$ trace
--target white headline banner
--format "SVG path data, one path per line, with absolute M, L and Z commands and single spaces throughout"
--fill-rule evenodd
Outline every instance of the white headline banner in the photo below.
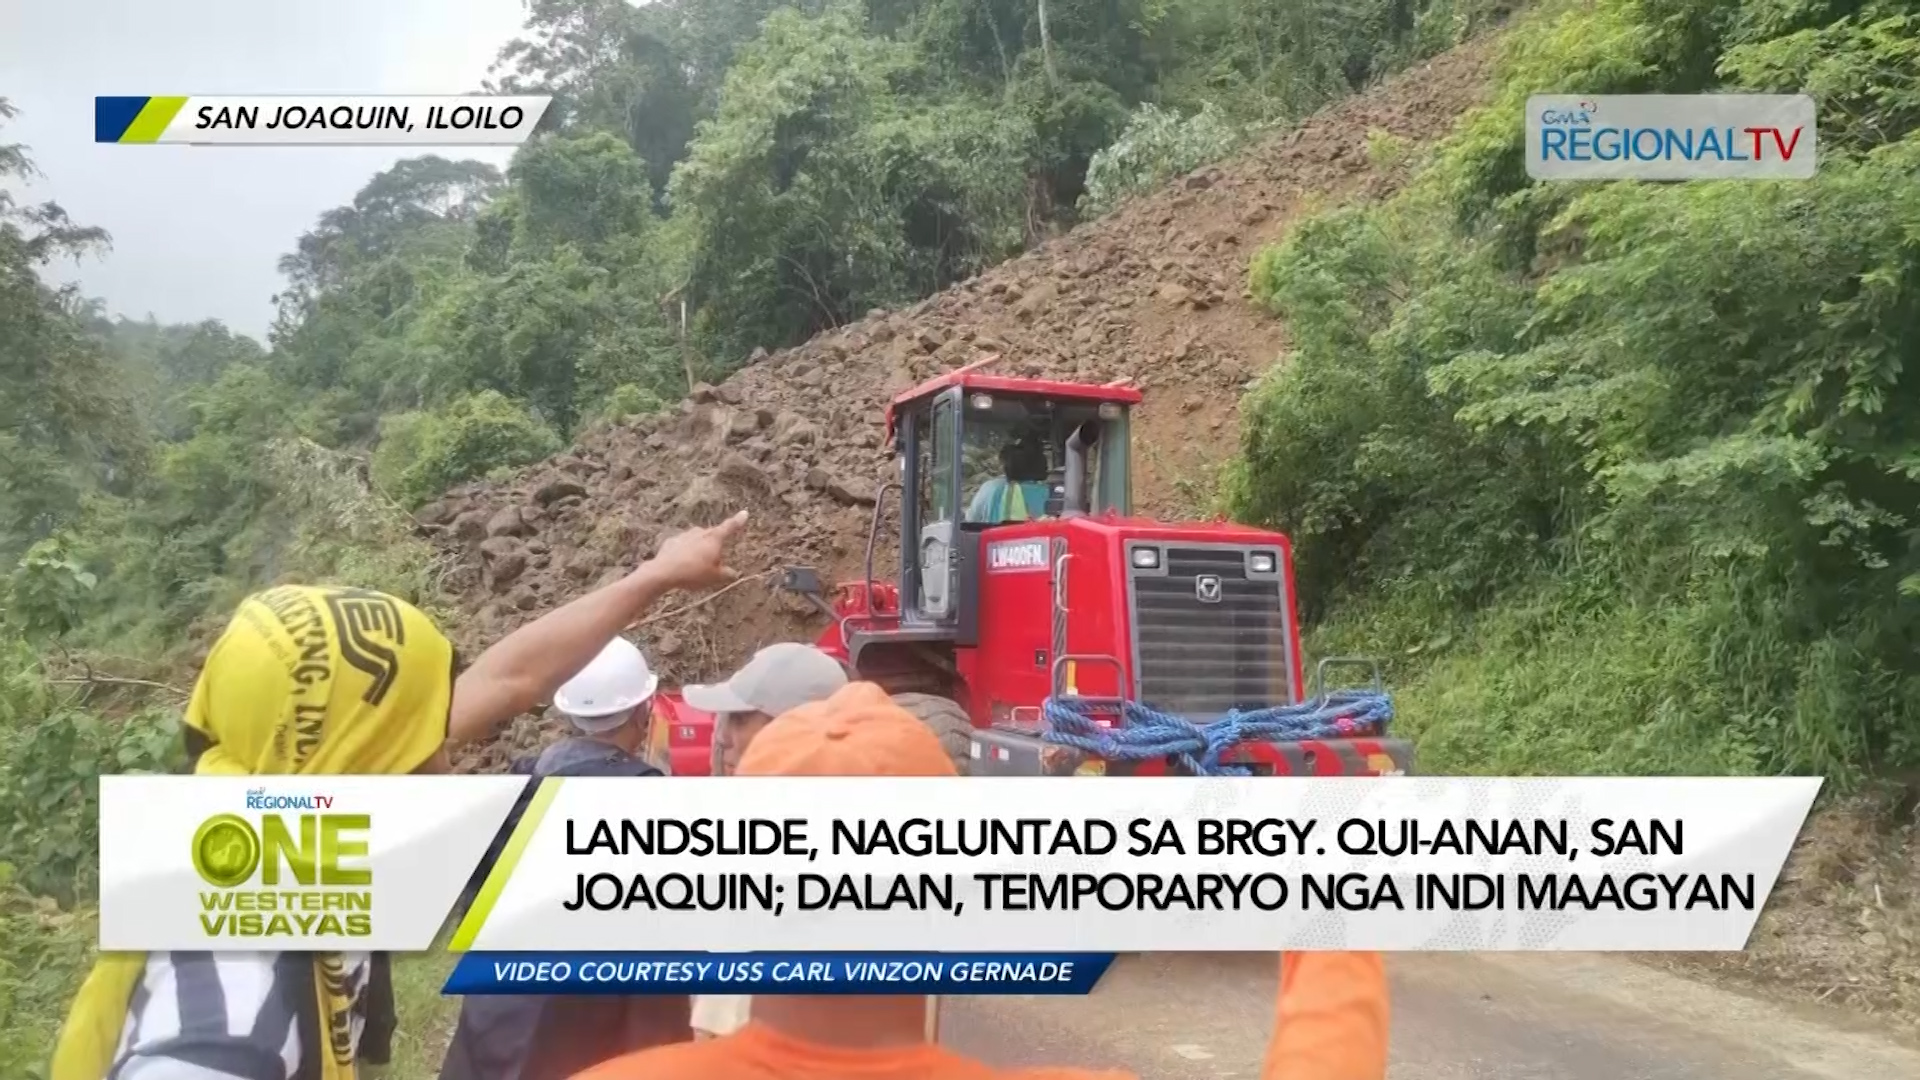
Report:
M 1143 778 L 688 778 L 669 781 L 576 778 L 547 782 L 454 943 L 469 950 L 745 950 L 1265 951 L 1278 949 L 1461 950 L 1736 950 L 1743 947 L 1820 786 L 1819 779 Z
M 1743 947 L 1821 784 L 1818 779 L 1092 778 L 570 778 L 541 785 L 454 938 L 454 948 L 484 951 L 979 951 L 1024 952 L 1267 951 L 1280 949 L 1469 950 L 1736 950 Z M 101 948 L 111 950 L 419 950 L 431 945 L 525 785 L 515 776 L 232 777 L 103 777 L 101 791 Z

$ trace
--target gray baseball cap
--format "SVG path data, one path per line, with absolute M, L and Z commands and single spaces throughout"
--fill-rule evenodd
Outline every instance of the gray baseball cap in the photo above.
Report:
M 836 659 L 817 649 L 800 643 L 778 643 L 760 650 L 724 683 L 686 686 L 682 696 L 692 707 L 714 713 L 734 713 L 759 711 L 774 717 L 800 706 L 828 698 L 849 682 L 846 671 Z

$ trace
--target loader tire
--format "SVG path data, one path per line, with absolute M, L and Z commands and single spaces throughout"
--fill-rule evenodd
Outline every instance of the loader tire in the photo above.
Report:
M 958 775 L 965 776 L 970 772 L 973 725 L 964 708 L 952 699 L 926 693 L 903 693 L 893 695 L 894 702 L 920 720 L 937 736 L 953 763 Z

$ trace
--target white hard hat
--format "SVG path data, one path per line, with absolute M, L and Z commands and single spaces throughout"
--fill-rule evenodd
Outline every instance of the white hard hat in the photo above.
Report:
M 623 638 L 615 637 L 586 667 L 559 689 L 554 704 L 581 730 L 591 732 L 610 730 L 625 722 L 628 713 L 652 697 L 659 681 L 639 649 Z

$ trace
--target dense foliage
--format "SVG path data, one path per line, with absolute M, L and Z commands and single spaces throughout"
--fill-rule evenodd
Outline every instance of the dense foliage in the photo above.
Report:
M 550 121 L 505 169 L 430 155 L 402 161 L 371 179 L 349 204 L 325 212 L 282 261 L 276 318 L 265 348 L 214 323 L 189 327 L 106 320 L 78 294 L 42 283 L 48 261 L 100 250 L 107 237 L 69 222 L 57 207 L 0 206 L 0 446 L 11 466 L 0 480 L 0 575 L 11 579 L 30 546 L 49 541 L 94 580 L 61 630 L 69 644 L 147 656 L 181 648 L 191 626 L 275 577 L 342 577 L 347 564 L 420 600 L 431 573 L 423 548 L 394 527 L 399 514 L 455 484 L 550 454 L 587 424 L 665 407 L 697 381 L 718 379 L 759 349 L 781 347 L 880 307 L 910 303 L 1071 222 L 1090 182 L 1089 212 L 1230 151 L 1246 131 L 1297 115 L 1471 29 L 1452 1 L 1381 0 L 1278 9 L 1241 0 L 882 0 L 777 4 L 769 0 L 535 0 L 523 38 L 502 50 L 499 88 L 556 94 Z M 0 155 L 7 176 L 30 169 L 20 147 Z M 345 535 L 393 536 L 394 544 L 369 551 Z
M 1244 131 L 1293 118 L 1470 29 L 1448 0 L 1315 1 L 1287 9 L 1237 0 L 873 0 L 858 2 L 747 0 L 532 0 L 526 36 L 503 50 L 500 88 L 556 94 L 551 119 L 505 168 L 429 155 L 398 162 L 318 220 L 282 260 L 276 319 L 264 345 L 210 323 L 180 327 L 108 318 L 76 291 L 47 285 L 53 261 L 101 252 L 109 239 L 49 205 L 19 206 L 7 193 L 32 172 L 25 148 L 0 145 L 0 575 L 0 941 L 0 1075 L 34 1075 L 88 943 L 96 774 L 177 765 L 174 711 L 194 653 L 244 593 L 278 580 L 337 581 L 384 589 L 433 607 L 436 565 L 405 512 L 456 484 L 551 454 L 587 425 L 660 409 L 749 359 L 880 307 L 911 303 L 1075 221 L 1096 158 L 1094 211 L 1231 150 Z
M 221 327 L 110 320 L 75 290 L 48 285 L 53 262 L 100 251 L 105 235 L 8 194 L 32 169 L 24 148 L 0 145 L 0 942 L 0 1076 L 33 1075 L 88 944 L 93 775 L 177 765 L 167 674 L 244 593 L 276 579 L 342 580 L 433 604 L 435 563 L 405 513 L 449 486 L 549 454 L 587 425 L 659 409 L 766 349 L 930 292 L 1506 16 L 1503 0 L 654 0 L 531 0 L 526 35 L 503 50 L 499 89 L 557 95 L 546 128 L 504 169 L 429 155 L 398 163 L 318 221 L 285 258 L 275 326 L 263 345 Z M 1913 0 L 1592 0 L 1539 14 L 1513 39 L 1498 102 L 1466 123 L 1402 198 L 1305 222 L 1254 267 L 1254 292 L 1289 322 L 1294 351 L 1247 403 L 1245 452 L 1229 483 L 1235 511 L 1294 534 L 1304 599 L 1325 648 L 1394 655 L 1398 690 L 1428 771 L 1821 772 L 1841 778 L 1920 761 L 1920 401 L 1911 372 L 1920 357 L 1920 9 Z M 1821 100 L 1821 177 L 1794 184 L 1531 184 L 1521 167 L 1519 111 L 1528 92 L 1809 88 Z
M 1411 192 L 1383 207 L 1349 210 L 1305 223 L 1255 263 L 1254 290 L 1288 319 L 1297 350 L 1254 395 L 1233 497 L 1239 513 L 1286 527 L 1299 543 L 1301 588 L 1328 641 L 1390 647 L 1401 656 L 1408 715 L 1431 767 L 1441 771 L 1808 772 L 1843 778 L 1920 762 L 1920 179 L 1920 7 L 1906 0 L 1850 5 L 1600 0 L 1540 15 L 1512 37 L 1497 103 L 1464 123 Z M 1531 184 L 1522 169 L 1522 104 L 1530 92 L 1814 91 L 1820 105 L 1820 175 L 1810 182 Z

